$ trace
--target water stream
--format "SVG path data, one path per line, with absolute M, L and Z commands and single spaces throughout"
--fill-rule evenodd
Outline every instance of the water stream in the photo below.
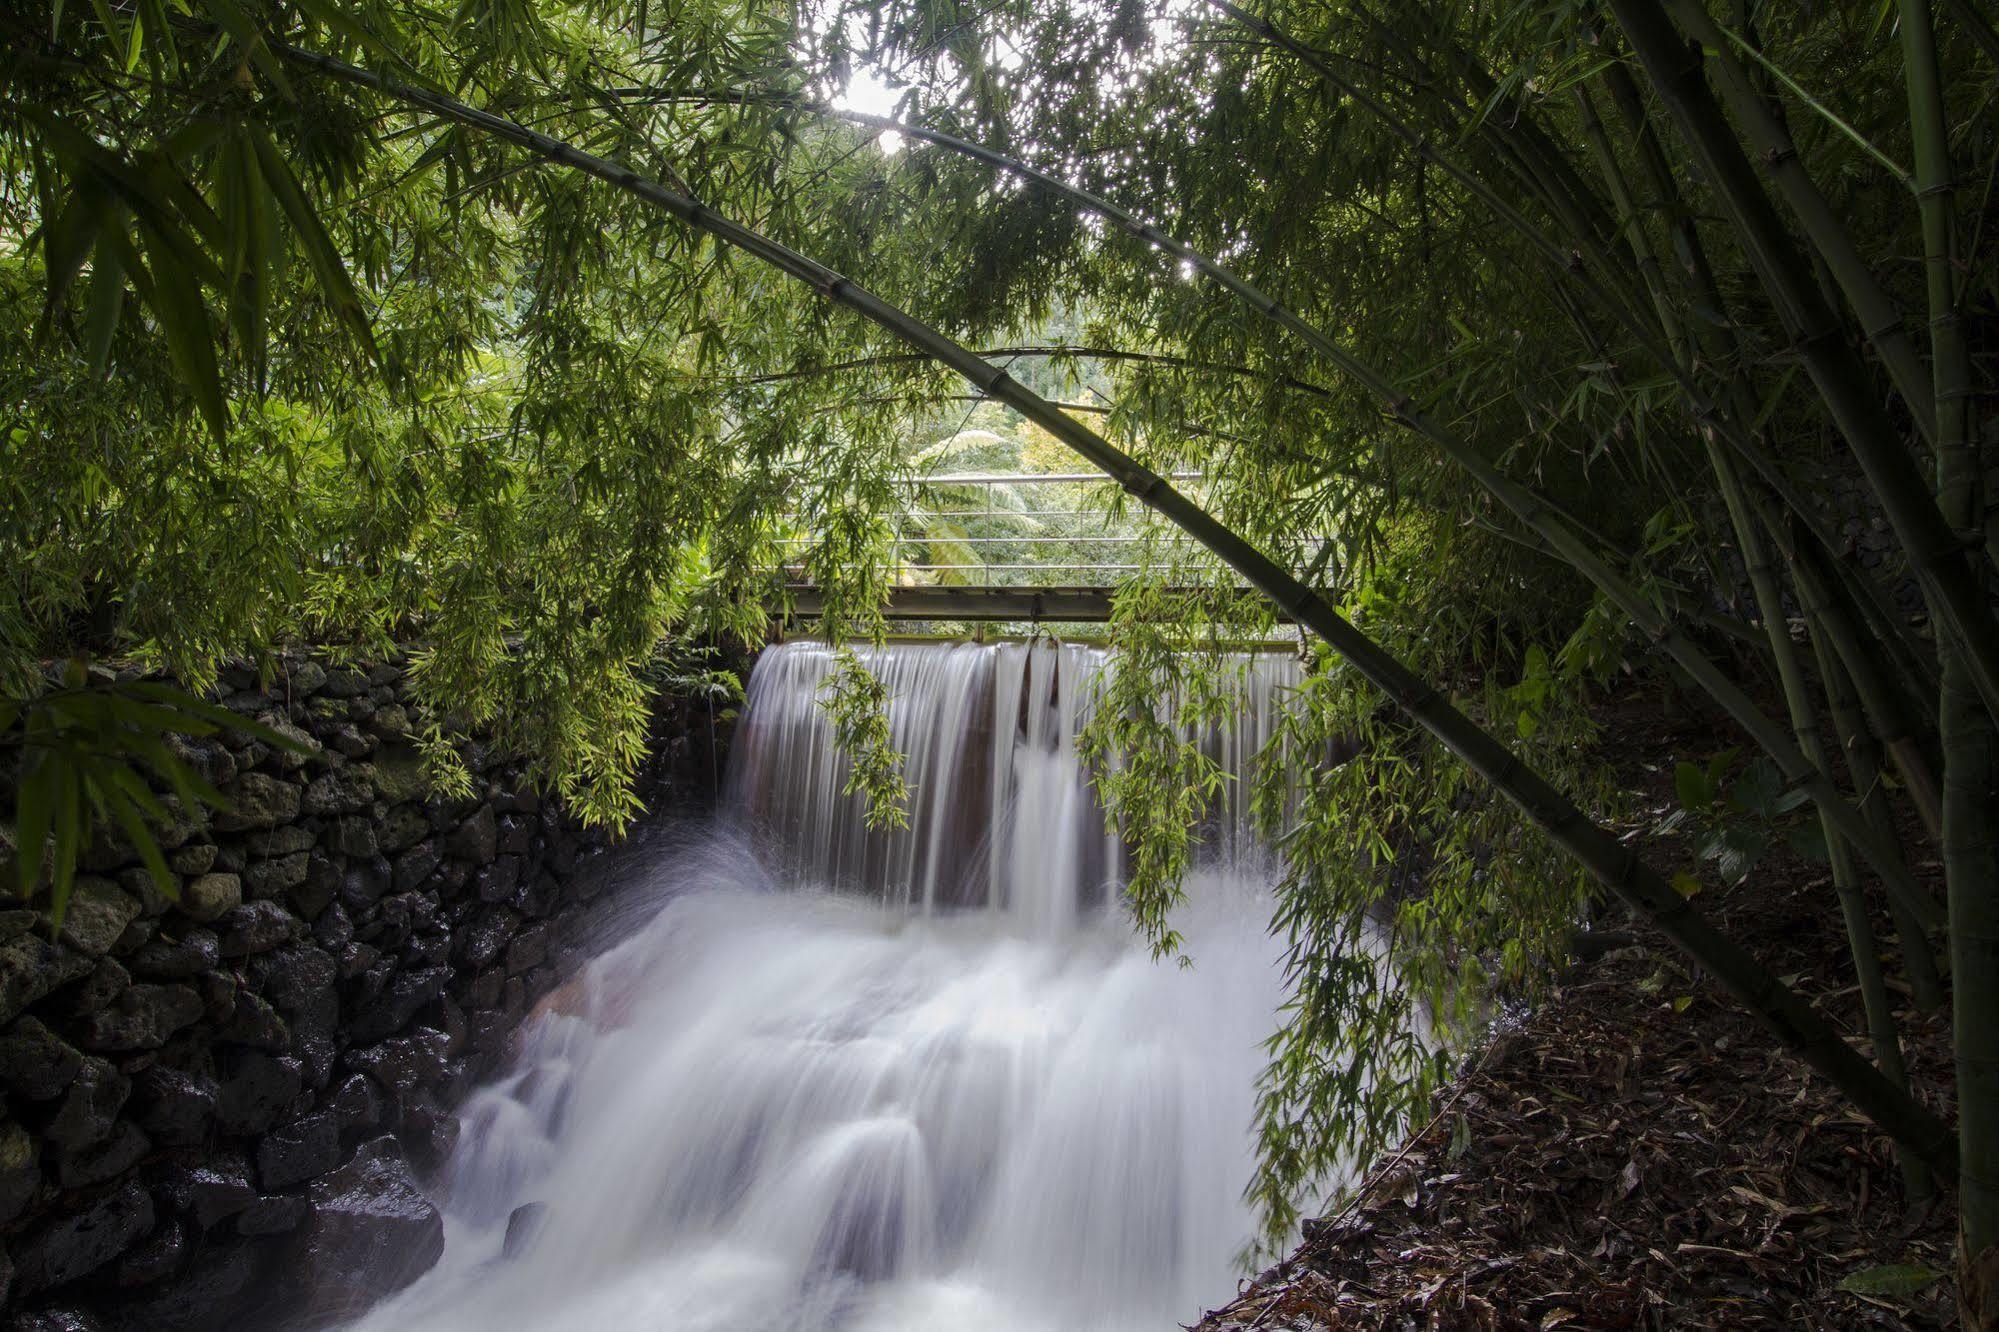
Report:
M 365 1321 L 364 1328 L 480 1332 L 502 1329 L 964 1329 L 1170 1329 L 1232 1290 L 1232 1259 L 1252 1227 L 1239 1195 L 1249 1173 L 1253 1085 L 1279 996 L 1262 871 L 1236 814 L 1223 810 L 1180 923 L 1194 966 L 1156 965 L 1115 904 L 1122 851 L 1105 833 L 1074 744 L 1102 659 L 1078 647 L 906 645 L 875 652 L 914 794 L 908 830 L 871 834 L 841 789 L 845 766 L 813 701 L 829 657 L 811 643 L 768 650 L 755 671 L 733 757 L 724 825 L 658 853 L 644 873 L 660 905 L 541 1009 L 507 1075 L 468 1100 L 460 1145 L 443 1182 L 448 1244 L 439 1267 Z M 1211 741 L 1239 769 L 1267 730 L 1293 667 L 1277 657 L 1245 662 L 1241 724 Z

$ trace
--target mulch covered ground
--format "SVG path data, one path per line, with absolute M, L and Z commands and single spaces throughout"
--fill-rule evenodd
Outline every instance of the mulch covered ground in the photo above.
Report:
M 1575 970 L 1553 994 L 1493 1043 L 1440 1098 L 1433 1122 L 1375 1169 L 1350 1207 L 1306 1225 L 1301 1248 L 1200 1324 L 1201 1332 L 1291 1329 L 1955 1328 L 1954 1288 L 1940 1279 L 1913 1293 L 1861 1295 L 1840 1287 L 1856 1274 L 1892 1265 L 1950 1271 L 1955 1217 L 1947 1201 L 1911 1205 L 1889 1144 L 1737 1009 L 1728 996 L 1645 928 L 1622 925 L 1635 941 Z M 1863 1029 L 1838 911 L 1824 868 L 1787 854 L 1770 856 L 1739 891 L 1700 899 L 1756 953 L 1853 1034 Z M 1722 744 L 1690 723 L 1663 721 L 1657 704 L 1621 717 L 1611 727 L 1647 827 L 1670 807 L 1671 754 L 1702 754 Z M 1949 1080 L 1944 1024 L 1908 1009 L 1903 1026 L 1916 1083 L 1933 1097 Z

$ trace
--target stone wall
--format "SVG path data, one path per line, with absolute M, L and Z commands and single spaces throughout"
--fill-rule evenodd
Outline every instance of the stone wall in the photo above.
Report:
M 431 793 L 410 734 L 424 720 L 396 663 L 361 670 L 295 657 L 265 693 L 246 670 L 229 673 L 223 700 L 232 710 L 303 733 L 315 746 L 309 757 L 273 749 L 238 732 L 184 745 L 184 756 L 232 800 L 228 812 L 183 821 L 162 838 L 180 893 L 170 902 L 126 845 L 91 847 L 59 938 L 33 909 L 0 910 L 0 1299 L 14 1329 L 162 1329 L 326 1322 L 427 1269 L 442 1247 L 441 1221 L 418 1185 L 455 1144 L 455 1102 L 505 1046 L 520 1019 L 572 962 L 570 934 L 606 878 L 592 868 L 605 839 L 582 830 L 530 787 L 521 768 L 467 738 L 460 747 L 475 774 L 475 798 L 451 802 Z M 725 737 L 707 701 L 661 700 L 645 794 L 654 810 L 711 801 Z

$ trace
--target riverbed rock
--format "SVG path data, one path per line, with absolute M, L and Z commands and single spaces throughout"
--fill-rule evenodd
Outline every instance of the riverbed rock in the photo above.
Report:
M 393 1138 L 380 1138 L 363 1145 L 345 1165 L 313 1182 L 308 1193 L 311 1211 L 293 1244 L 286 1269 L 311 1302 L 365 1302 L 408 1285 L 435 1264 L 444 1247 L 442 1218 L 417 1185 Z
M 503 1242 L 503 1258 L 515 1258 L 531 1244 L 536 1234 L 546 1222 L 548 1211 L 548 1204 L 541 1202 L 530 1202 L 517 1207 L 510 1213 Z
M 138 1123 L 160 1147 L 193 1147 L 208 1141 L 218 1117 L 218 1090 L 213 1081 L 183 1069 L 156 1066 L 140 1072 L 134 1079 L 132 1097 Z
M 420 1010 L 440 993 L 451 978 L 450 969 L 439 967 L 398 974 L 389 981 L 377 999 L 360 1012 L 348 1025 L 349 1036 L 357 1045 L 379 1041 L 400 1031 L 412 1021 Z
M 303 1069 L 296 1059 L 253 1050 L 233 1050 L 217 1055 L 218 1067 L 222 1074 L 217 1105 L 218 1121 L 224 1133 L 248 1137 L 267 1131 L 291 1104 L 303 1089 Z
M 271 1131 L 259 1142 L 256 1157 L 259 1182 L 266 1191 L 282 1189 L 326 1173 L 340 1163 L 340 1136 L 338 1119 L 329 1112 L 306 1117 Z

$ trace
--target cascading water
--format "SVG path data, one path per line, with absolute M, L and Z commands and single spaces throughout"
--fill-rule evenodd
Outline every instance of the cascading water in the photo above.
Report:
M 753 677 L 728 783 L 734 826 L 660 857 L 648 871 L 665 904 L 542 1007 L 508 1075 L 467 1102 L 460 1147 L 444 1180 L 448 1249 L 438 1269 L 365 1320 L 366 1329 L 843 1329 L 1168 1329 L 1229 1288 L 1232 1259 L 1252 1227 L 1239 1195 L 1249 1173 L 1253 1086 L 1279 997 L 1276 944 L 1267 937 L 1266 876 L 1246 854 L 1219 855 L 1193 876 L 1179 926 L 1194 966 L 1156 964 L 1114 902 L 1122 851 L 1107 834 L 1074 746 L 1104 660 L 1094 651 L 1048 645 L 899 645 L 868 656 L 892 691 L 891 722 L 913 792 L 908 829 L 867 831 L 816 697 L 831 654 L 805 642 L 766 651 Z M 1262 738 L 1296 666 L 1275 655 L 1246 660 L 1240 726 L 1210 741 L 1238 769 Z M 1239 853 L 1244 839 L 1225 814 L 1217 843 Z

